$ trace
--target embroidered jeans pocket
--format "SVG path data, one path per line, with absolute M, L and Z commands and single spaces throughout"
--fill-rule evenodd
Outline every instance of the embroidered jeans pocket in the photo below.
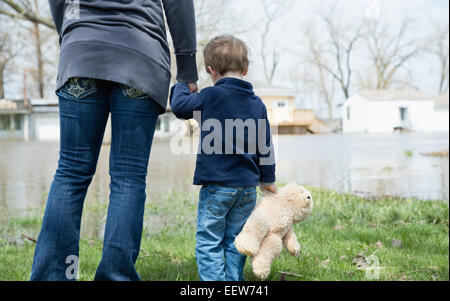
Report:
M 83 78 L 71 78 L 62 88 L 57 91 L 57 95 L 70 99 L 81 99 L 91 95 L 98 91 L 96 86 L 95 79 Z
M 143 92 L 135 88 L 125 85 L 121 84 L 120 87 L 123 94 L 126 97 L 134 99 L 147 99 L 150 97 Z

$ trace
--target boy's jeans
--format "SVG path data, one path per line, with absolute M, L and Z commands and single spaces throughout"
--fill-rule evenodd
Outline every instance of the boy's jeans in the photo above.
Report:
M 245 223 L 255 206 L 257 196 L 255 187 L 225 187 L 218 185 L 203 186 L 200 192 L 197 225 L 197 233 L 196 256 L 200 280 L 205 281 L 243 281 L 243 271 L 246 259 L 246 256 L 240 254 L 234 246 L 234 239 L 241 231 Z
M 110 199 L 104 237 L 103 256 L 95 276 L 95 280 L 140 280 L 134 265 L 139 254 L 143 222 L 146 180 L 150 151 L 157 121 L 160 110 L 157 104 L 139 91 L 119 84 L 105 81 L 88 79 L 72 79 L 57 93 L 59 97 L 61 135 L 59 164 L 49 194 L 41 231 L 37 242 L 30 280 L 74 280 L 73 269 L 69 267 L 79 255 L 80 227 L 83 205 L 87 190 L 94 175 L 108 117 L 111 112 L 112 136 L 110 159 Z

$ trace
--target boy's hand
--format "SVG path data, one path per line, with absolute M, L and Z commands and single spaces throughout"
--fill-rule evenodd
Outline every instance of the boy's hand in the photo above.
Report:
M 191 94 L 196 92 L 198 91 L 198 87 L 197 83 L 188 83 L 188 84 L 190 91 Z
M 278 192 L 278 189 L 276 185 L 277 184 L 271 184 L 273 185 L 266 186 L 262 186 L 261 188 L 263 192 L 265 191 L 269 191 L 275 194 L 279 193 Z

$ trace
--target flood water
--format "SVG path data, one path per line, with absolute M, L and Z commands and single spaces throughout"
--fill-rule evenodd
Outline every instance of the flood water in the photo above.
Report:
M 449 148 L 449 133 L 413 133 L 415 134 L 345 135 L 303 136 L 278 136 L 278 157 L 277 174 L 278 180 L 285 183 L 294 182 L 346 192 L 374 195 L 394 195 L 424 199 L 449 200 L 449 157 L 441 158 L 424 156 L 420 153 L 442 151 Z M 44 208 L 48 191 L 57 166 L 59 143 L 0 141 L 0 211 L 7 209 Z M 192 190 L 199 189 L 191 185 L 195 164 L 195 155 L 176 155 L 171 152 L 168 141 L 156 140 L 153 145 L 149 170 L 147 193 L 150 199 L 167 190 Z M 87 196 L 87 203 L 107 202 L 109 193 L 109 181 L 108 168 L 109 146 L 105 145 L 102 150 L 96 174 Z

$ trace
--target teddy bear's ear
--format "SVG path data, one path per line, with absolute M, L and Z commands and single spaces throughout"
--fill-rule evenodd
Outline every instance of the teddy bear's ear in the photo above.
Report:
M 302 187 L 296 184 L 289 184 L 280 189 L 279 194 L 289 202 L 294 201 L 297 199 L 302 192 Z
M 308 190 L 301 186 L 296 184 L 289 184 L 280 189 L 279 195 L 281 195 L 281 197 L 285 199 L 289 202 L 297 202 L 301 200 L 305 201 L 304 202 L 304 205 L 308 207 L 312 204 L 312 199 L 311 195 Z

